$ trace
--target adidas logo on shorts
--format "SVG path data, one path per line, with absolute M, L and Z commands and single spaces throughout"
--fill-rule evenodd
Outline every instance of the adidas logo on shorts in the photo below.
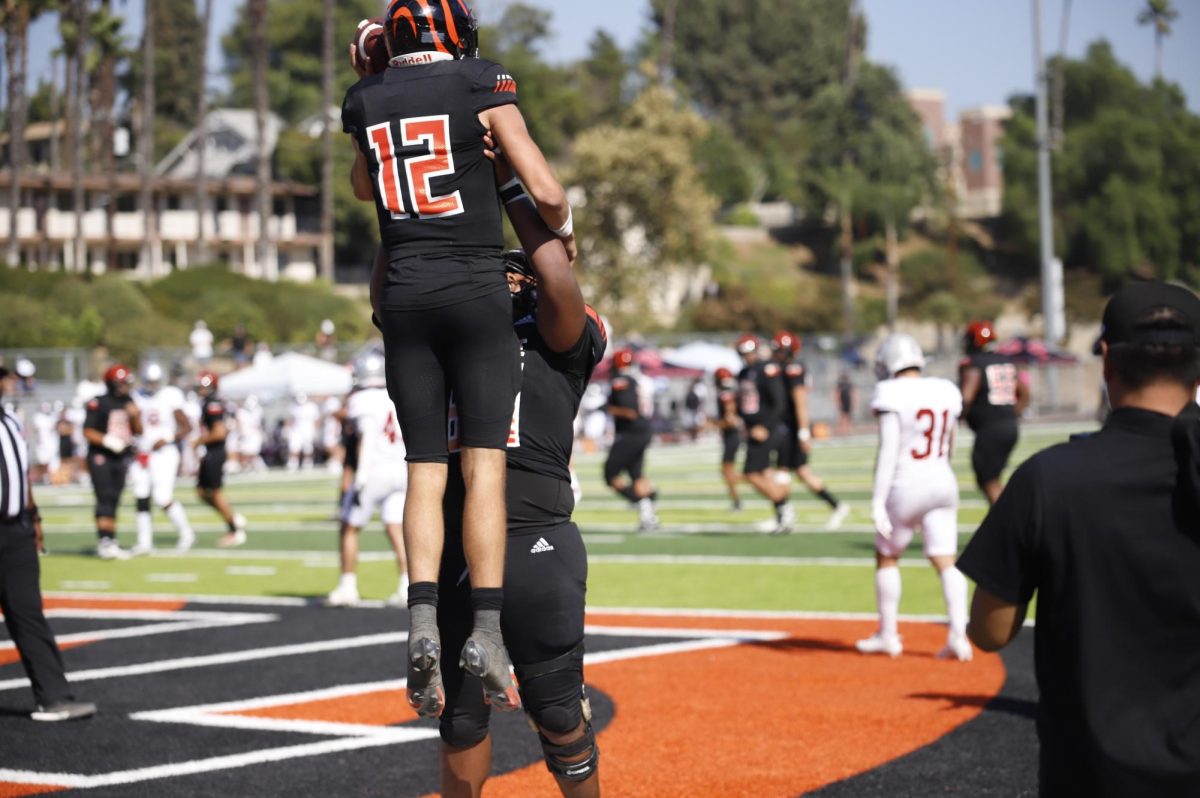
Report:
M 555 550 L 553 546 L 544 538 L 540 537 L 530 550 L 531 554 L 541 553 Z

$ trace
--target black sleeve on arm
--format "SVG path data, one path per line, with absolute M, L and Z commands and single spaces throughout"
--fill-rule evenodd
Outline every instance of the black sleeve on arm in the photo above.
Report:
M 472 88 L 472 101 L 473 109 L 477 113 L 496 106 L 511 104 L 518 104 L 516 80 L 499 64 L 480 59 L 482 68 L 475 78 Z
M 341 116 L 343 131 L 353 136 L 357 136 L 361 125 L 360 116 L 357 112 L 354 92 L 352 88 L 345 96 L 342 107 Z
M 92 400 L 87 405 L 87 409 L 83 429 L 91 429 L 103 432 L 106 431 L 107 421 L 107 415 L 104 411 L 99 400 Z
M 1016 605 L 1027 604 L 1032 598 L 1037 587 L 1036 545 L 1041 536 L 1041 483 L 1036 455 L 1014 473 L 997 503 L 991 510 L 957 561 L 957 567 L 984 589 L 1002 601 Z

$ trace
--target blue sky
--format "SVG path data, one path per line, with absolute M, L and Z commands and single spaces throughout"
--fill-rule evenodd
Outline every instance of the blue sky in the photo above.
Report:
M 946 92 L 950 115 L 970 106 L 1005 103 L 1011 93 L 1032 91 L 1034 71 L 1031 40 L 1032 14 L 1029 0 L 860 0 L 869 24 L 868 53 L 873 60 L 894 66 L 908 88 L 939 88 Z M 551 9 L 553 34 L 546 53 L 554 61 L 569 61 L 585 54 L 588 42 L 596 29 L 605 29 L 627 48 L 649 24 L 648 0 L 575 0 L 553 3 L 548 0 L 524 0 Z M 1072 56 L 1082 55 L 1088 44 L 1101 36 L 1110 39 L 1120 60 L 1146 80 L 1154 73 L 1154 51 L 1152 31 L 1135 24 L 1140 0 L 1074 0 L 1067 49 Z M 1200 112 L 1200 2 L 1176 0 L 1181 13 L 1165 46 L 1164 76 L 1184 87 L 1190 109 Z M 48 52 L 57 47 L 56 25 L 49 17 L 34 26 L 30 50 L 30 78 L 49 72 Z M 239 1 L 217 0 L 214 6 L 214 32 L 210 43 L 211 63 L 219 63 L 219 37 L 233 21 Z M 1048 54 L 1058 51 L 1063 0 L 1044 0 L 1044 46 Z M 476 0 L 475 7 L 485 22 L 496 19 L 508 0 Z M 141 0 L 127 0 L 129 36 L 136 37 L 141 27 Z

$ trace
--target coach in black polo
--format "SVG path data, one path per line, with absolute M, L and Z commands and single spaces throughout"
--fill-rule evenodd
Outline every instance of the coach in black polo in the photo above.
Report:
M 34 503 L 28 475 L 29 457 L 20 422 L 0 405 L 0 606 L 8 632 L 14 643 L 31 684 L 38 707 L 31 717 L 40 721 L 58 721 L 87 717 L 95 714 L 97 708 L 92 704 L 74 701 L 67 682 L 61 653 L 44 616 L 39 581 L 40 516 Z M 9 371 L 0 365 L 0 399 L 8 387 Z
M 1200 796 L 1200 410 L 1193 401 L 1200 374 L 1200 299 L 1186 288 L 1151 282 L 1128 285 L 1114 296 L 1105 310 L 1102 343 L 1105 377 L 1114 410 L 1101 432 L 1044 450 L 1020 467 L 957 563 L 977 583 L 968 635 L 983 650 L 997 650 L 1017 635 L 1029 601 L 1038 593 L 1035 656 L 1039 688 L 1038 729 L 1041 746 L 1040 781 L 1042 796 Z

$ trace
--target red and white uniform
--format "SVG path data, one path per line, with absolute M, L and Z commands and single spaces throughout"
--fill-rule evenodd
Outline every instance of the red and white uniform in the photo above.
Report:
M 171 504 L 180 464 L 180 451 L 176 443 L 178 428 L 175 413 L 185 409 L 185 397 L 177 387 L 165 386 L 153 393 L 133 392 L 133 399 L 141 413 L 143 431 L 137 442 L 137 453 L 129 472 L 135 499 L 151 498 L 160 508 Z
M 915 528 L 921 528 L 926 556 L 954 556 L 957 552 L 957 513 L 959 494 L 957 481 L 950 462 L 958 420 L 962 413 L 962 396 L 957 386 L 945 379 L 930 377 L 902 377 L 882 381 L 877 384 L 871 405 L 879 420 L 880 438 L 873 493 L 872 512 L 878 532 L 877 547 L 886 556 L 899 556 L 911 541 Z
M 355 421 L 360 435 L 360 444 L 358 468 L 355 474 L 356 501 L 349 511 L 345 521 L 356 528 L 366 527 L 378 508 L 385 525 L 402 523 L 407 484 L 406 450 L 393 404 L 386 388 L 364 388 L 351 394 L 347 401 L 347 416 Z
M 292 457 L 303 455 L 311 458 L 313 453 L 317 430 L 317 426 L 320 416 L 320 410 L 315 402 L 305 399 L 292 405 L 289 412 L 290 420 L 290 427 L 288 437 L 288 444 L 289 452 Z

